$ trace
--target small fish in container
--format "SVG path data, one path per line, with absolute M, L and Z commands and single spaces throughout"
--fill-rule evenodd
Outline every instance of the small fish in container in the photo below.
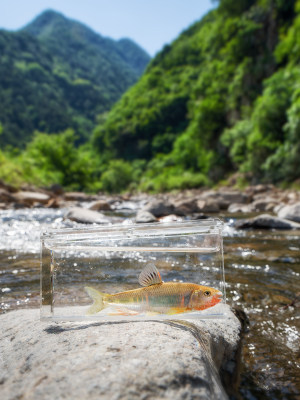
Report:
M 225 317 L 223 305 L 226 301 L 223 257 L 222 222 L 217 219 L 137 225 L 115 225 L 103 227 L 90 227 L 56 230 L 49 230 L 41 234 L 41 319 L 62 321 L 87 320 L 124 320 L 214 318 Z

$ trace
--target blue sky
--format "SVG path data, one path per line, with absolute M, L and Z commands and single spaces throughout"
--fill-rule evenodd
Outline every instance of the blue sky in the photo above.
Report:
M 68 17 L 84 23 L 100 34 L 116 39 L 127 37 L 131 38 L 144 48 L 152 56 L 163 47 L 163 45 L 170 42 L 177 37 L 179 33 L 195 21 L 200 19 L 213 5 L 211 0 L 0 0 L 0 28 L 15 30 L 25 25 L 41 12 L 49 8 L 63 13 Z

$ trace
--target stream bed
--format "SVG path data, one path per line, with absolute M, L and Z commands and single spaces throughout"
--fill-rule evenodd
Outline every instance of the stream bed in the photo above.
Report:
M 233 226 L 233 216 L 224 214 L 219 217 L 225 221 L 224 240 L 225 268 L 227 297 L 230 305 L 244 311 L 246 331 L 243 339 L 241 380 L 239 392 L 240 398 L 252 400 L 259 399 L 300 399 L 300 249 L 300 231 L 236 230 Z M 50 209 L 36 208 L 30 209 L 10 210 L 0 211 L 0 314 L 16 309 L 39 306 L 39 285 L 40 251 L 39 238 L 40 230 L 49 227 L 62 227 L 79 226 L 75 223 L 63 219 L 66 209 Z M 122 219 L 122 212 L 117 216 Z

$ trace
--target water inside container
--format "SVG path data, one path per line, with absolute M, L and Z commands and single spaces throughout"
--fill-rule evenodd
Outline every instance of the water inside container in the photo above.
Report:
M 223 261 L 222 238 L 222 224 L 217 219 L 204 222 L 199 221 L 190 223 L 154 224 L 150 227 L 138 225 L 127 227 L 86 228 L 81 230 L 48 231 L 41 236 L 42 247 L 41 278 L 41 319 L 68 320 L 97 319 L 104 320 L 129 320 L 179 318 L 203 318 L 224 316 L 220 305 L 226 301 Z M 142 271 L 148 275 L 150 285 L 141 285 L 139 278 Z M 91 296 L 91 291 L 101 301 L 90 313 L 95 297 Z M 151 280 L 157 270 L 162 282 Z M 217 296 L 214 291 L 219 291 Z

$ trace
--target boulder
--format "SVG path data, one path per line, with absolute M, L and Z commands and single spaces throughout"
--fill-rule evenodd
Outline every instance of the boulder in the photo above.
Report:
M 159 222 L 166 223 L 174 222 L 178 221 L 182 221 L 182 217 L 179 216 L 175 214 L 172 214 L 159 218 Z
M 197 203 L 195 199 L 181 199 L 183 200 L 174 201 L 173 206 L 174 204 L 174 212 L 176 215 L 183 216 L 187 215 L 192 214 L 198 211 Z
M 166 215 L 173 214 L 174 210 L 174 205 L 173 205 L 166 200 L 167 201 L 161 200 L 155 200 L 151 201 L 143 207 L 143 211 L 147 211 L 151 213 L 156 217 L 161 217 Z
M 69 219 L 76 222 L 88 224 L 106 224 L 110 222 L 108 218 L 104 215 L 96 211 L 86 209 L 78 207 L 71 207 L 65 216 L 65 218 Z
M 122 201 L 120 202 L 119 202 L 114 205 L 114 209 L 116 210 L 125 211 L 123 210 L 132 211 L 136 211 L 138 208 L 138 204 L 136 202 L 132 201 Z
M 92 203 L 89 208 L 90 210 L 99 211 L 111 211 L 112 209 L 109 203 L 105 201 L 101 200 L 99 200 Z
M 253 212 L 254 211 L 267 211 L 272 212 L 277 205 L 281 203 L 277 200 L 271 197 L 264 197 L 266 198 L 261 198 L 256 200 L 250 205 Z
M 0 188 L 12 193 L 16 192 L 19 190 L 14 186 L 10 185 L 6 183 L 5 184 L 3 180 L 0 180 Z
M 217 200 L 211 199 L 207 198 L 209 199 L 203 200 L 198 200 L 197 203 L 197 212 L 204 213 L 212 213 L 217 212 L 220 210 L 220 206 Z
M 50 190 L 54 195 L 59 196 L 64 194 L 64 190 L 62 186 L 59 184 L 53 184 L 52 186 L 51 184 Z
M 300 222 L 300 202 L 299 202 L 292 205 L 287 205 L 279 210 L 278 215 L 278 217 L 287 219 L 292 221 L 299 222 Z
M 223 190 L 218 192 L 218 196 L 222 203 L 223 204 L 224 204 L 222 208 L 228 208 L 229 205 L 233 203 L 247 204 L 250 200 L 250 196 L 248 194 L 238 191 L 227 191 Z
M 228 398 L 221 384 L 221 378 L 231 377 L 229 390 L 236 385 L 237 376 L 236 372 L 240 335 L 240 322 L 228 308 L 227 316 L 223 319 L 157 321 L 121 322 L 102 323 L 93 321 L 85 322 L 55 324 L 50 322 L 40 322 L 38 310 L 32 309 L 13 311 L 0 316 L 0 383 L 2 400 L 25 399 L 45 400 L 60 399 L 87 399 L 116 400 L 165 399 L 180 400 L 205 399 L 224 400 Z
M 236 221 L 235 227 L 241 229 L 251 228 L 266 229 L 282 229 L 286 230 L 295 229 L 300 229 L 300 224 L 288 220 L 275 217 L 268 214 L 263 214 L 256 217 L 248 219 L 240 220 Z
M 230 204 L 227 211 L 231 213 L 248 213 L 252 211 L 250 207 L 250 205 L 246 204 L 232 203 L 234 204 Z
M 271 191 L 275 189 L 274 185 L 270 184 L 257 184 L 259 185 L 249 186 L 247 189 L 247 191 L 251 191 L 255 194 L 262 193 L 269 191 Z
M 0 202 L 9 203 L 7 202 L 12 202 L 16 199 L 15 198 L 7 189 L 1 188 L 0 189 Z
M 157 220 L 157 219 L 153 214 L 149 212 L 144 210 L 139 210 L 136 216 L 136 223 L 147 223 L 156 222 Z
M 225 189 L 223 189 L 217 192 L 215 191 L 207 191 L 201 194 L 200 199 L 201 200 L 214 200 L 218 205 L 219 209 L 228 209 L 228 207 L 233 203 L 246 204 L 251 200 L 251 196 L 249 194 L 238 191 Z
M 65 200 L 70 201 L 90 201 L 94 199 L 94 196 L 88 195 L 82 192 L 68 192 L 64 194 Z
M 21 191 L 16 193 L 15 192 L 14 196 L 17 201 L 17 202 L 22 203 L 26 205 L 32 205 L 35 203 L 47 204 L 51 198 L 48 194 L 37 192 Z

